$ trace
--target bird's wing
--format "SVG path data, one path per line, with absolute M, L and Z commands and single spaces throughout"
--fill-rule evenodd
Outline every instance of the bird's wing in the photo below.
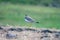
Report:
M 29 16 L 24 18 L 29 21 L 34 22 L 34 20 L 30 17 Z

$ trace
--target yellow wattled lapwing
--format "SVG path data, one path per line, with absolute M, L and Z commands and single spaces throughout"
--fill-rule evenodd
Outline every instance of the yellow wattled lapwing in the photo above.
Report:
M 35 22 L 35 23 L 39 23 L 40 22 L 36 22 L 33 18 L 29 17 L 31 16 L 25 15 L 25 21 L 27 22 L 31 22 L 31 23 Z
M 31 27 L 32 23 L 38 23 L 40 22 L 36 22 L 34 19 L 27 15 L 25 15 L 25 20 L 28 24 L 29 22 Z

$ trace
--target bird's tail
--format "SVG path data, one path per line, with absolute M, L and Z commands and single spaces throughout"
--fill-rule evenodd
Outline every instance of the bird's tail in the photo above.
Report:
M 35 22 L 38 23 L 40 22 Z

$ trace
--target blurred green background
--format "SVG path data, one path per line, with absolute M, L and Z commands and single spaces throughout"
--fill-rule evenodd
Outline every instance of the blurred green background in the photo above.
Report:
M 34 27 L 43 28 L 55 28 L 60 29 L 60 0 L 0 0 L 0 25 L 8 25 L 6 24 L 13 25 L 26 26 L 30 27 L 30 26 Z M 39 24 L 35 23 L 28 23 L 24 21 L 25 14 L 27 14 L 37 21 L 41 22 Z

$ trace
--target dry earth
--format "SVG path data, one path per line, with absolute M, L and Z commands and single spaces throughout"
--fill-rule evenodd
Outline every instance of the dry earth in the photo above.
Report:
M 39 29 L 39 28 L 18 28 L 16 27 L 16 28 L 13 28 L 13 27 L 0 27 L 0 40 L 60 40 L 60 30 L 56 30 L 56 29 L 41 29 L 41 28 Z M 9 33 L 12 34 L 12 35 L 9 36 L 6 35 L 9 34 Z M 12 35 L 13 35 L 13 36 Z

